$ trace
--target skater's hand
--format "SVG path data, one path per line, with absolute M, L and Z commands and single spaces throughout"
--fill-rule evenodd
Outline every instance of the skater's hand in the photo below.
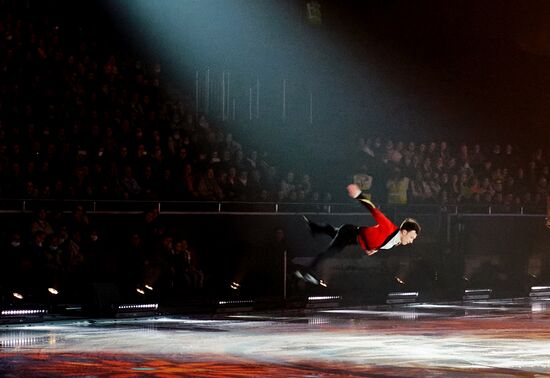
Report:
M 351 184 L 347 186 L 348 195 L 352 198 L 357 198 L 361 193 L 361 189 L 355 184 Z

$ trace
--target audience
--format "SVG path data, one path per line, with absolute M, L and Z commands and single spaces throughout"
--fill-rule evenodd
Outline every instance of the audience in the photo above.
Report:
M 538 148 L 524 153 L 517 152 L 517 148 L 507 143 L 503 153 L 499 143 L 485 147 L 480 144 L 474 144 L 472 148 L 468 143 L 462 143 L 456 146 L 446 142 L 424 144 L 409 142 L 405 149 L 403 141 L 395 144 L 390 140 L 387 141 L 385 151 L 380 150 L 376 155 L 374 146 L 384 141 L 378 138 L 374 139 L 361 139 L 359 145 L 359 157 L 365 164 L 361 172 L 356 173 L 355 177 L 372 174 L 372 181 L 384 181 L 388 197 L 387 202 L 393 204 L 438 204 L 469 205 L 481 204 L 486 205 L 527 206 L 542 207 L 546 206 L 546 198 L 550 189 L 548 182 L 550 170 L 550 161 L 542 149 Z M 394 173 L 388 177 L 380 173 L 380 169 L 373 170 L 372 166 L 383 166 L 383 171 Z
M 320 188 L 309 173 L 281 169 L 268 160 L 265 153 L 254 148 L 248 149 L 204 114 L 197 114 L 186 100 L 172 100 L 163 90 L 162 66 L 157 62 L 148 63 L 135 58 L 135 54 L 113 43 L 104 43 L 109 30 L 98 33 L 92 17 L 81 24 L 73 22 L 70 14 L 53 16 L 39 11 L 40 0 L 22 2 L 5 0 L 0 2 L 0 195 L 2 199 L 62 200 L 147 200 L 281 202 L 311 203 L 324 212 L 333 200 L 333 188 Z M 78 204 L 69 215 L 52 213 L 41 207 L 25 226 L 3 236 L 6 253 L 2 284 L 30 285 L 46 281 L 53 286 L 79 284 L 92 280 L 119 280 L 129 290 L 146 285 L 159 287 L 173 294 L 202 290 L 208 277 L 200 268 L 200 252 L 190 247 L 187 238 L 176 230 L 170 232 L 158 221 L 158 210 L 146 211 L 142 222 L 121 246 L 114 245 L 105 230 L 90 220 L 84 207 Z M 549 189 L 550 159 L 543 148 L 522 151 L 511 143 L 486 145 L 468 142 L 457 144 L 446 141 L 398 141 L 374 137 L 359 140 L 359 163 L 367 166 L 360 172 L 346 172 L 370 183 L 364 190 L 369 191 L 372 184 L 374 201 L 398 205 L 413 204 L 500 205 L 510 208 L 522 206 L 545 206 Z

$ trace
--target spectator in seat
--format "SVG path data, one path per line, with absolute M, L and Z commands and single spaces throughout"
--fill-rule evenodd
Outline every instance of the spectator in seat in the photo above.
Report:
M 386 186 L 388 190 L 388 203 L 393 204 L 408 204 L 408 194 L 410 182 L 409 178 L 402 175 L 399 168 L 394 168 L 393 176 L 388 180 Z
M 217 201 L 223 199 L 223 192 L 215 176 L 214 170 L 211 166 L 204 172 L 199 180 L 197 190 L 199 199 L 210 201 Z
M 54 232 L 53 228 L 51 224 L 48 219 L 48 215 L 45 209 L 42 208 L 37 211 L 34 219 L 31 224 L 31 232 L 34 236 L 34 234 L 39 231 L 43 232 L 47 237 L 53 234 Z

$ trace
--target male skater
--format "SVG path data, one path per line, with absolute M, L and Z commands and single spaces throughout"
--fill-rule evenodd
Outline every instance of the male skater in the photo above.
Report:
M 369 256 L 377 252 L 381 249 L 389 249 L 395 246 L 411 244 L 414 241 L 421 229 L 417 221 L 411 218 L 406 218 L 399 227 L 394 224 L 364 195 L 359 187 L 353 183 L 347 186 L 348 195 L 353 198 L 358 199 L 371 213 L 377 224 L 370 227 L 345 224 L 337 228 L 327 224 L 317 224 L 310 221 L 304 216 L 311 233 L 323 233 L 329 235 L 332 239 L 327 250 L 317 255 L 307 269 L 299 270 L 295 271 L 296 276 L 308 282 L 318 285 L 326 286 L 325 282 L 317 277 L 317 268 L 321 261 L 333 256 L 343 250 L 346 246 L 358 244 L 364 251 Z

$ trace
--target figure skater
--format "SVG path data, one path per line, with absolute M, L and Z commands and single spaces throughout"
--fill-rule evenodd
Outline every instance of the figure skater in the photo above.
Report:
M 305 269 L 296 270 L 295 275 L 299 278 L 316 285 L 327 286 L 325 282 L 317 276 L 317 269 L 320 263 L 326 259 L 335 255 L 343 250 L 346 246 L 358 244 L 368 256 L 372 255 L 380 250 L 386 250 L 396 246 L 412 244 L 420 232 L 421 228 L 417 221 L 412 218 L 406 218 L 399 227 L 393 223 L 368 199 L 357 185 L 351 184 L 347 186 L 348 195 L 352 198 L 356 199 L 370 211 L 377 224 L 373 226 L 356 226 L 348 223 L 336 228 L 328 224 L 318 224 L 310 221 L 307 217 L 303 217 L 307 224 L 311 234 L 323 233 L 331 237 L 331 242 L 325 251 L 317 255 L 311 264 Z

